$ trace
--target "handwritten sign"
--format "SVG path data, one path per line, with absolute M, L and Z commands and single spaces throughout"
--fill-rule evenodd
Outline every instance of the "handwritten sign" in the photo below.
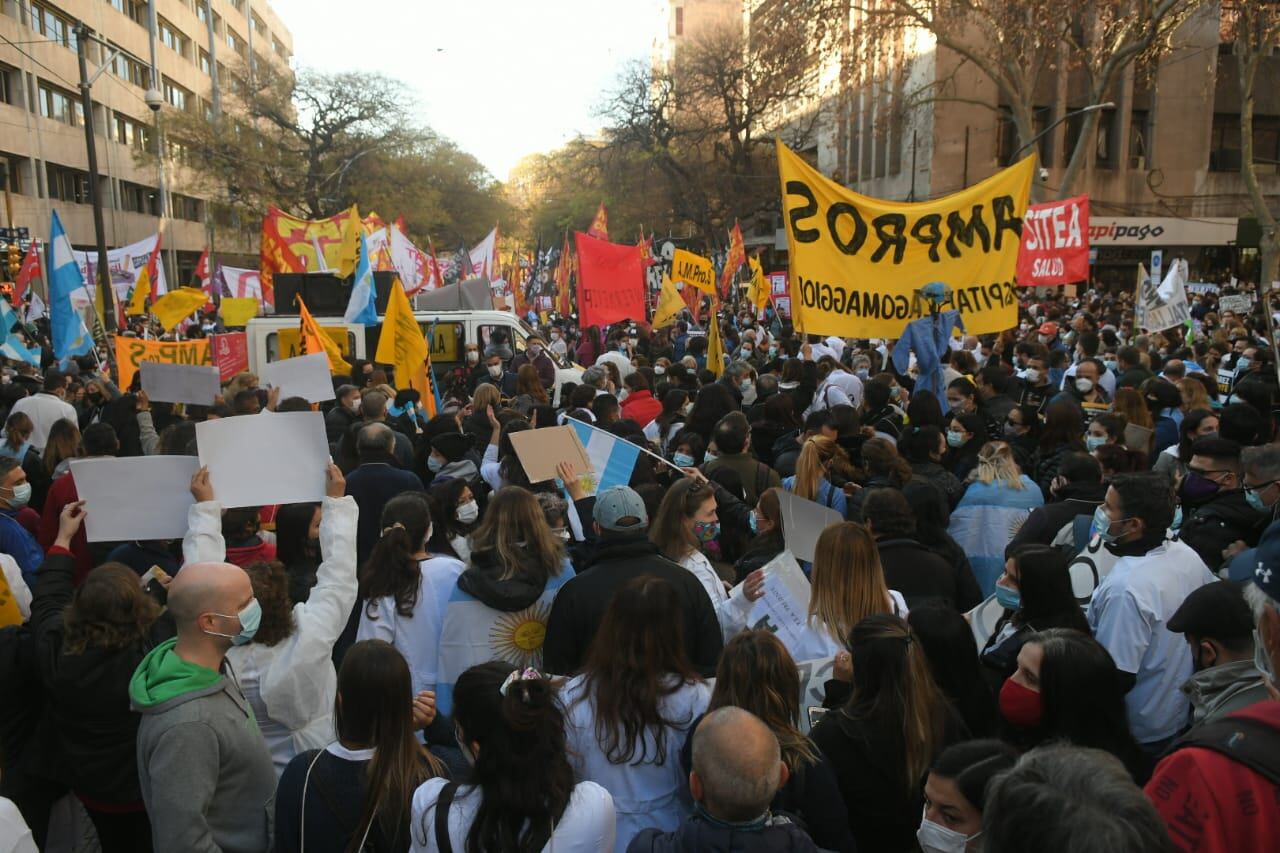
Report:
M 763 594 L 753 605 L 747 621 L 755 629 L 764 629 L 775 633 L 788 649 L 801 648 L 810 630 L 808 624 L 808 611 L 811 586 L 790 551 L 784 551 L 764 566 L 766 578 Z

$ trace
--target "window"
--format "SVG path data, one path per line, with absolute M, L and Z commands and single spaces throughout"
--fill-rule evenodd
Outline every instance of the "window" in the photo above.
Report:
M 89 175 L 85 172 L 51 163 L 46 163 L 46 172 L 48 195 L 50 199 L 73 203 L 86 204 L 90 203 L 89 186 Z
M 178 163 L 185 165 L 190 162 L 190 150 L 187 145 L 174 140 L 170 137 L 166 137 L 165 141 L 165 145 L 167 156 L 172 160 Z
M 27 159 L 16 155 L 0 152 L 0 164 L 4 169 L 5 181 L 0 181 L 0 187 L 7 188 L 9 192 L 16 194 L 23 194 L 22 185 L 23 164 Z
M 229 48 L 243 59 L 247 59 L 247 43 L 241 38 L 229 27 L 226 30 L 226 43 Z
M 158 215 L 157 192 L 152 188 L 120 180 L 120 209 L 125 211 L 153 215 Z
M 145 27 L 148 22 L 148 4 L 143 0 L 106 0 L 110 6 Z
M 267 31 L 267 25 L 256 13 L 250 12 L 250 30 L 254 33 L 266 35 Z
M 173 218 L 196 222 L 203 221 L 203 202 L 198 199 L 178 194 L 170 194 L 170 201 Z
M 186 111 L 188 107 L 188 101 L 192 98 L 192 93 L 167 78 L 163 78 L 163 91 L 166 102 L 180 110 Z
M 677 7 L 675 11 L 675 35 L 680 38 L 683 34 L 683 7 Z
M 0 103 L 16 106 L 21 106 L 21 76 L 18 70 L 0 63 Z
M 116 76 L 131 83 L 140 88 L 148 89 L 149 77 L 149 68 L 137 60 L 122 53 L 118 53 L 113 59 L 111 69 Z
M 82 116 L 82 107 L 71 93 L 53 86 L 41 80 L 38 85 L 40 113 L 43 117 L 72 125 L 76 124 L 76 115 Z
M 1129 166 L 1133 169 L 1147 169 L 1150 162 L 1150 157 L 1148 141 L 1151 133 L 1149 112 L 1145 110 L 1132 110 L 1131 115 L 1131 121 L 1128 152 L 1129 156 Z
M 202 48 L 199 51 L 199 66 L 202 72 L 207 76 L 211 76 L 211 58 L 208 52 Z
M 285 46 L 280 40 L 273 36 L 271 40 L 272 42 L 272 47 L 277 56 L 286 62 L 288 62 L 290 58 L 287 48 Z
M 208 4 L 208 0 L 196 0 L 196 13 L 199 19 L 203 23 L 207 23 L 209 11 Z
M 244 13 L 244 0 L 231 0 L 231 5 L 239 12 L 243 15 Z
M 185 57 L 190 58 L 191 43 L 189 39 L 171 23 L 162 17 L 157 19 L 159 40 L 172 50 Z
M 77 49 L 73 23 L 52 9 L 34 1 L 30 7 L 30 23 L 33 30 L 48 39 L 71 49 Z
M 1029 152 L 1029 147 L 1024 151 L 1018 137 L 1017 129 L 1013 120 L 1010 108 L 1001 106 L 1000 131 L 998 141 L 998 158 L 1001 166 L 1008 166 L 1012 164 L 1016 153 L 1020 157 Z M 1052 111 L 1049 106 L 1034 107 L 1032 132 L 1033 136 L 1042 132 L 1048 125 L 1051 120 Z M 1050 166 L 1052 154 L 1051 140 L 1052 134 L 1047 134 L 1038 140 L 1040 164 Z
M 114 114 L 113 137 L 115 141 L 140 151 L 146 150 L 150 142 L 150 127 L 143 123 L 129 116 L 117 112 Z
M 1095 152 L 1097 166 L 1104 168 L 1115 168 L 1118 160 L 1116 139 L 1119 129 L 1114 109 L 1098 110 L 1095 140 Z

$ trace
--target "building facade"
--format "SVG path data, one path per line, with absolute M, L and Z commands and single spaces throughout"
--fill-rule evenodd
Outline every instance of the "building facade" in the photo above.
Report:
M 188 283 L 198 257 L 208 243 L 208 204 L 183 166 L 183 147 L 167 137 L 160 158 L 138 158 L 140 152 L 155 149 L 166 113 L 177 110 L 212 117 L 233 69 L 267 61 L 286 68 L 293 53 L 291 34 L 265 0 L 154 0 L 154 10 L 143 0 L 0 0 L 0 167 L 4 168 L 11 214 L 5 211 L 5 226 L 27 227 L 33 237 L 47 241 L 51 212 L 56 209 L 76 249 L 93 249 L 95 241 L 77 50 L 76 22 L 81 21 L 95 37 L 86 42 L 90 76 L 106 60 L 108 65 L 92 86 L 92 114 L 108 247 L 125 246 L 161 231 L 168 280 Z M 231 264 L 256 266 L 256 231 L 217 234 L 218 260 Z

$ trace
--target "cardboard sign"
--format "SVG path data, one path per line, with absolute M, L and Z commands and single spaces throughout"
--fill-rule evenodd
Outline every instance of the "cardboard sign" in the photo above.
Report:
M 183 403 L 208 406 L 213 405 L 221 390 L 221 385 L 218 368 L 210 366 L 177 364 L 145 361 L 139 365 L 142 389 L 153 402 Z
M 811 335 L 898 338 L 908 323 L 925 315 L 927 308 L 915 293 L 929 282 L 946 282 L 953 294 L 942 310 L 960 310 L 968 334 L 1003 332 L 1017 324 L 1018 295 L 1014 285 L 1023 216 L 1027 205 L 1035 164 L 1033 155 L 973 186 L 942 198 L 920 203 L 902 203 L 859 195 L 828 179 L 779 141 L 777 145 L 783 207 L 790 253 L 790 292 L 796 327 Z
M 572 426 L 566 425 L 511 433 L 510 437 L 513 448 L 531 483 L 543 482 L 557 478 L 556 465 L 562 461 L 571 463 L 580 475 L 593 471 L 592 463 Z
M 326 353 L 317 353 L 264 364 L 260 371 L 260 382 L 267 387 L 280 388 L 280 400 L 301 397 L 311 403 L 335 399 L 335 394 Z
M 329 455 L 323 415 L 318 412 L 269 413 L 232 417 L 197 423 L 196 428 L 200 463 L 207 466 L 216 499 L 226 508 L 321 501 L 325 494 L 326 471 Z
M 175 539 L 185 536 L 188 526 L 188 509 L 195 502 L 190 492 L 190 481 L 200 466 L 199 460 L 191 456 L 158 455 L 141 457 L 78 459 L 70 461 L 70 470 L 79 498 L 86 502 L 84 528 L 88 542 Z
M 845 520 L 840 513 L 830 508 L 780 489 L 778 493 L 786 547 L 797 559 L 812 563 L 817 541 L 822 532 L 829 526 L 841 523 Z
M 1230 311 L 1236 314 L 1247 314 L 1252 310 L 1253 300 L 1249 295 L 1240 294 L 1242 295 L 1224 295 L 1219 298 L 1218 307 L 1219 313 Z
M 212 366 L 212 361 L 208 340 L 200 340 L 176 342 L 147 340 L 117 336 L 115 345 L 119 377 L 118 386 L 123 389 L 128 389 L 140 364 L 145 361 L 178 364 Z
M 1017 265 L 1017 284 L 1021 286 L 1070 284 L 1088 279 L 1089 267 L 1088 219 L 1089 201 L 1086 195 L 1027 207 L 1022 226 L 1021 245 Z
M 748 618 L 748 624 L 754 629 L 768 630 L 776 634 L 788 649 L 800 648 L 808 631 L 808 613 L 810 594 L 810 584 L 790 551 L 784 551 L 764 566 L 766 578 L 763 594 L 753 605 Z
M 213 348 L 213 360 L 219 371 L 220 380 L 225 383 L 237 374 L 248 370 L 248 358 L 247 335 L 243 332 L 236 332 L 224 334 L 214 335 L 209 339 Z

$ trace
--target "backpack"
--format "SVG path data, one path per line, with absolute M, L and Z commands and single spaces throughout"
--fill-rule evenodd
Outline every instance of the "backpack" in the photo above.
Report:
M 1196 747 L 1206 749 L 1227 757 L 1259 774 L 1280 788 L 1280 730 L 1262 721 L 1246 717 L 1228 716 L 1198 726 L 1172 745 L 1166 755 L 1187 747 Z

